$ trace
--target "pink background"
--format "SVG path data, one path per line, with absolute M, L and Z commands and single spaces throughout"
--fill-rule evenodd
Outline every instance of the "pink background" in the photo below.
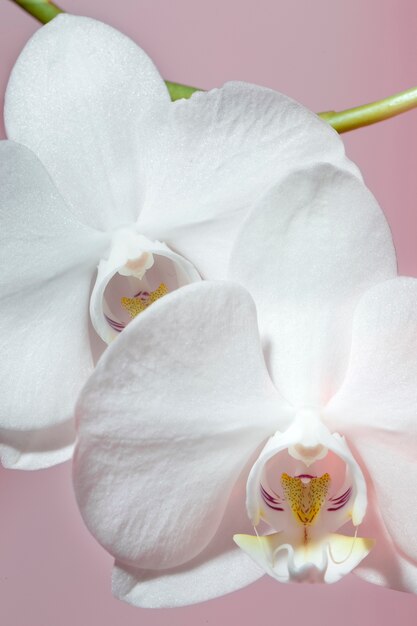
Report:
M 242 79 L 281 90 L 316 111 L 345 108 L 402 90 L 417 84 L 417 3 L 413 0 L 297 0 L 209 0 L 100 0 L 61 0 L 66 11 L 98 17 L 129 35 L 150 54 L 166 78 L 206 88 L 217 86 L 230 79 Z M 126 626 L 142 624 L 149 626 L 227 625 L 235 622 L 242 626 L 263 622 L 286 624 L 361 626 L 367 624 L 413 626 L 417 623 L 417 598 L 366 584 L 352 576 L 334 586 L 281 586 L 267 577 L 247 589 L 207 603 L 182 609 L 156 611 L 135 609 L 112 598 L 110 591 L 111 558 L 94 542 L 83 525 L 73 499 L 69 463 L 50 470 L 30 473 L 0 470 L 0 623 L 4 626 Z M 348 154 L 360 165 L 368 184 L 383 207 L 393 231 L 401 273 L 417 276 L 417 110 L 394 120 L 345 136 Z M 9 70 L 28 37 L 38 28 L 38 23 L 7 0 L 0 0 L 0 92 L 3 97 Z

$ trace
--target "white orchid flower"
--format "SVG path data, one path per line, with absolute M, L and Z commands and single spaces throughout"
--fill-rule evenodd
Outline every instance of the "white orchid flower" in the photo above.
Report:
M 12 72 L 5 99 L 5 119 L 9 141 L 0 142 L 1 296 L 0 337 L 2 352 L 2 398 L 0 424 L 0 454 L 4 466 L 29 469 L 50 466 L 72 456 L 74 433 L 72 417 L 75 398 L 93 368 L 94 361 L 89 334 L 90 316 L 95 332 L 109 343 L 129 321 L 158 298 L 177 287 L 202 278 L 224 278 L 235 231 L 254 202 L 290 170 L 317 162 L 330 162 L 358 174 L 357 168 L 346 159 L 342 142 L 332 128 L 297 103 L 270 90 L 242 83 L 231 83 L 209 93 L 198 93 L 188 101 L 171 102 L 165 85 L 150 59 L 128 38 L 102 23 L 86 18 L 62 15 L 38 31 L 23 50 Z
M 335 582 L 352 570 L 375 583 L 417 592 L 417 544 L 412 513 L 417 504 L 413 465 L 416 451 L 417 373 L 417 280 L 397 277 L 395 255 L 389 228 L 374 198 L 359 179 L 330 166 L 322 165 L 292 175 L 275 189 L 248 215 L 232 251 L 229 276 L 237 283 L 209 281 L 188 286 L 163 299 L 132 324 L 105 353 L 81 395 L 77 409 L 78 441 L 74 462 L 74 482 L 79 508 L 90 531 L 115 558 L 113 593 L 121 599 L 143 607 L 174 606 L 202 601 L 241 588 L 266 572 L 280 581 Z

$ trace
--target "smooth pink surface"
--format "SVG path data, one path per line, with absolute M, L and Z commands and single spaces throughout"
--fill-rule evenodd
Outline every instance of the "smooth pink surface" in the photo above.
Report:
M 199 0 L 102 0 L 62 0 L 65 10 L 102 19 L 129 35 L 150 54 L 166 78 L 207 88 L 217 86 L 230 79 L 247 80 L 281 90 L 317 111 L 343 108 L 376 99 L 417 84 L 417 3 L 413 0 L 350 0 L 344 3 L 331 0 L 256 0 Z M 0 622 L 2 626 L 126 626 L 144 624 L 151 626 L 187 626 L 205 624 L 251 626 L 262 622 L 314 626 L 364 626 L 369 624 L 415 626 L 417 619 L 417 598 L 365 584 L 352 576 L 334 586 L 282 586 L 267 577 L 246 589 L 214 601 L 182 609 L 156 611 L 135 609 L 112 598 L 110 591 L 111 558 L 91 539 L 79 516 L 72 493 L 70 463 L 50 470 L 31 473 L 0 470 Z M 361 167 L 367 183 L 382 205 L 393 231 L 401 273 L 417 276 L 417 110 L 390 121 L 345 136 L 348 153 Z M 38 23 L 7 0 L 0 0 L 0 94 L 4 92 L 11 66 L 28 37 L 38 28 Z

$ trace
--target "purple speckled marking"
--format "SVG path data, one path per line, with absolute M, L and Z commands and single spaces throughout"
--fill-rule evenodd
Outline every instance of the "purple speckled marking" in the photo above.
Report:
M 329 499 L 335 503 L 338 503 L 338 501 L 343 500 L 347 497 L 349 496 L 352 491 L 352 487 L 349 487 L 342 495 L 337 497 L 338 498 L 333 497 Z
M 344 507 L 348 501 L 352 492 L 352 487 L 349 487 L 342 495 L 336 498 L 332 498 L 328 499 L 333 503 L 331 504 L 335 505 L 327 509 L 329 511 L 336 511 Z
M 117 332 L 121 332 L 125 327 L 125 325 L 114 320 L 105 315 L 105 318 L 110 327 Z
M 266 491 L 262 485 L 260 485 L 261 494 L 262 498 L 267 506 L 274 510 L 281 511 L 285 510 L 280 506 L 272 506 L 275 505 L 279 505 L 280 503 L 278 494 L 275 494 L 276 498 L 274 497 Z
M 136 298 L 140 298 L 143 302 L 144 301 L 148 300 L 151 294 L 149 293 L 151 292 L 144 291 L 140 291 L 132 297 Z

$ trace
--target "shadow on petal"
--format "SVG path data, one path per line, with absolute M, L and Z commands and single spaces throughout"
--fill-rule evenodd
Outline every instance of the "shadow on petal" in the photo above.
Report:
M 395 544 L 395 539 L 390 536 L 385 526 L 381 512 L 384 503 L 378 502 L 372 480 L 365 463 L 354 446 L 352 441 L 348 443 L 351 448 L 362 469 L 366 479 L 368 492 L 368 508 L 364 521 L 360 527 L 361 534 L 371 537 L 375 540 L 375 546 L 363 562 L 353 571 L 356 575 L 368 582 L 400 591 L 417 593 L 417 562 L 401 551 Z M 410 516 L 410 524 L 415 522 Z
M 2 464 L 5 468 L 22 469 L 42 469 L 66 461 L 72 457 L 75 440 L 75 432 L 73 418 L 46 428 L 21 431 L 0 429 L 0 456 Z
M 247 477 L 252 460 L 237 482 L 227 505 L 226 512 L 214 537 L 208 545 L 198 556 L 181 566 L 164 570 L 141 570 L 116 561 L 113 572 L 112 583 L 113 592 L 115 596 L 134 605 L 149 608 L 182 606 L 204 601 L 235 591 L 259 579 L 265 573 L 247 555 L 234 544 L 233 535 L 237 532 L 253 532 L 253 528 L 248 518 L 245 507 Z

